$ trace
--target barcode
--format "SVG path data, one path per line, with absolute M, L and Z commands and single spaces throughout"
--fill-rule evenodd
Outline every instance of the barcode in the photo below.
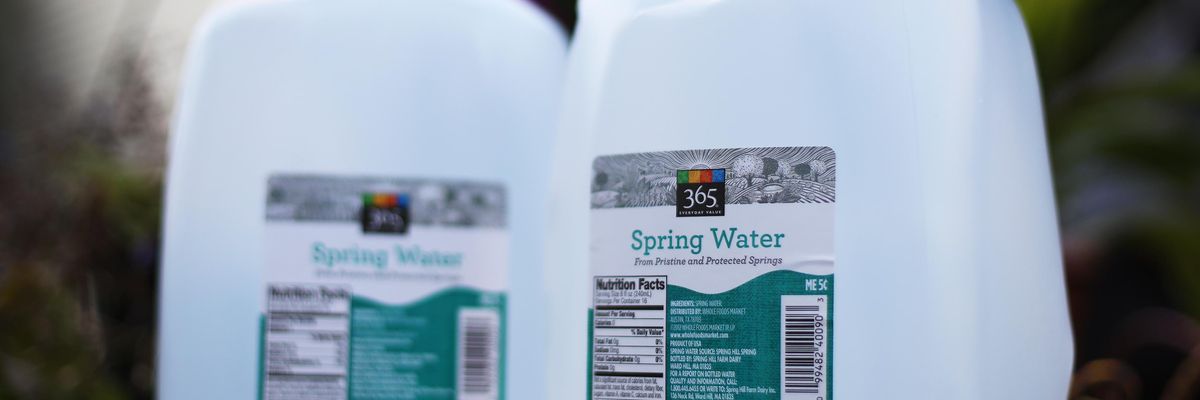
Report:
M 826 315 L 827 298 L 823 295 L 790 295 L 781 297 L 781 335 L 782 351 L 781 362 L 781 382 L 782 400 L 825 400 L 827 391 L 827 371 L 826 366 L 828 333 Z
M 484 309 L 460 309 L 458 321 L 458 356 L 457 400 L 489 400 L 498 398 L 498 388 L 500 323 L 498 311 L 491 309 Z

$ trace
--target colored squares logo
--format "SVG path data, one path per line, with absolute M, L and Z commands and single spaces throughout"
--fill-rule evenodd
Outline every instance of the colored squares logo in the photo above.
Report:
M 384 208 L 403 207 L 408 206 L 409 200 L 408 196 L 404 195 L 384 193 L 367 193 L 363 195 L 363 205 L 368 206 Z
M 725 180 L 725 169 L 694 169 L 690 170 L 677 170 L 677 184 L 683 184 L 710 183 L 723 183 Z

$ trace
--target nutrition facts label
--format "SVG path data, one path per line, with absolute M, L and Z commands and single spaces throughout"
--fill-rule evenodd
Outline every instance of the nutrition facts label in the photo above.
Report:
M 346 399 L 348 354 L 350 293 L 346 288 L 334 286 L 302 285 L 270 285 L 268 295 L 264 388 L 264 399 L 337 400 Z
M 594 287 L 592 400 L 665 399 L 666 342 L 665 333 L 667 276 L 636 276 L 614 277 L 597 276 Z

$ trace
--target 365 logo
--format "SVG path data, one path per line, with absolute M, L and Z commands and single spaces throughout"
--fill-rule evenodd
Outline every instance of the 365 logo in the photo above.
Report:
M 691 169 L 691 170 L 677 170 L 676 209 L 676 217 L 725 216 L 726 193 L 725 178 L 726 169 Z
M 407 195 L 391 193 L 365 193 L 362 198 L 363 204 L 361 215 L 361 225 L 363 233 L 381 233 L 404 234 L 408 232 L 410 218 L 409 199 Z

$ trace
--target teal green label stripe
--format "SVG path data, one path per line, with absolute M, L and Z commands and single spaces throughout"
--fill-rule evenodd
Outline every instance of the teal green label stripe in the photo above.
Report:
M 259 339 L 258 337 L 259 344 L 257 376 L 257 391 L 256 396 L 258 400 L 262 400 L 263 396 L 265 373 L 265 368 L 266 338 L 267 322 L 266 315 L 260 315 Z
M 500 292 L 487 292 L 463 288 L 454 288 L 437 293 L 415 303 L 403 305 L 389 305 L 359 296 L 352 297 L 349 350 L 348 399 L 455 399 L 458 355 L 458 311 L 463 308 L 488 308 L 496 310 L 500 321 L 498 387 L 499 399 L 505 399 L 506 325 L 506 295 Z M 262 395 L 262 360 L 265 347 L 265 315 L 263 325 L 260 329 L 259 399 Z
M 586 371 L 587 375 L 586 379 L 585 379 L 589 396 L 592 392 L 592 386 L 593 384 L 591 375 L 593 366 L 593 357 L 592 357 L 594 346 L 594 333 L 593 324 L 594 310 L 589 307 L 587 320 L 588 322 L 588 340 L 587 344 L 588 348 L 587 367 Z
M 827 392 L 826 400 L 833 400 L 833 314 L 834 310 L 833 275 L 821 276 L 783 270 L 762 275 L 730 291 L 714 294 L 705 294 L 675 285 L 667 285 L 667 399 L 708 398 L 714 397 L 696 397 L 696 388 L 704 387 L 702 394 L 734 394 L 730 399 L 745 400 L 780 399 L 781 351 L 781 295 L 827 295 L 826 317 L 825 385 Z M 685 361 L 684 348 L 704 354 L 717 354 L 700 363 Z M 690 371 L 718 371 L 720 376 L 698 379 L 685 376 Z M 592 346 L 592 310 L 589 310 L 589 351 Z M 678 307 L 671 304 L 708 304 L 708 307 Z M 718 309 L 722 312 L 692 312 L 702 308 Z M 592 389 L 592 378 L 588 375 L 588 394 Z M 590 375 L 592 360 L 589 356 L 588 369 Z
M 455 399 L 456 393 L 458 310 L 462 308 L 495 308 L 501 317 L 499 392 L 504 399 L 505 327 L 506 299 L 504 294 L 457 288 L 441 292 L 414 304 L 399 306 L 387 305 L 356 296 L 352 300 L 350 387 L 350 399 L 377 399 L 380 393 L 387 393 L 386 398 L 441 399 Z

